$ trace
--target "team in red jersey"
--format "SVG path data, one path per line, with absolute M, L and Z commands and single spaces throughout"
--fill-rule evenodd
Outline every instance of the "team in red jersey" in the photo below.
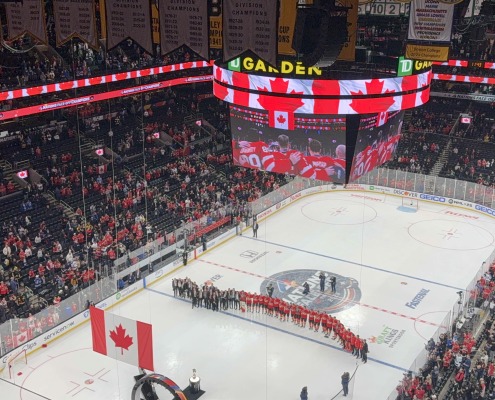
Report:
M 338 182 L 343 182 L 345 177 L 345 154 L 346 150 L 345 145 L 338 145 L 336 149 L 336 158 L 322 154 L 323 148 L 322 144 L 319 140 L 308 138 L 307 153 L 306 155 L 299 151 L 291 148 L 289 138 L 285 133 L 278 136 L 277 140 L 268 144 L 262 141 L 251 142 L 247 141 L 233 141 L 233 155 L 234 163 L 241 166 L 251 168 L 257 168 L 272 172 L 281 173 L 288 173 L 292 175 L 299 175 L 307 178 Z
M 186 297 L 192 300 L 192 308 L 205 308 L 214 311 L 239 310 L 243 312 L 262 313 L 278 319 L 283 322 L 292 321 L 295 325 L 304 328 L 309 324 L 309 329 L 318 333 L 320 328 L 326 337 L 330 337 L 333 331 L 333 340 L 338 339 L 343 348 L 357 357 L 361 356 L 366 363 L 366 359 L 361 352 L 365 343 L 342 324 L 337 318 L 324 312 L 320 312 L 316 310 L 287 302 L 282 299 L 270 296 L 274 292 L 268 288 L 266 294 L 253 293 L 232 289 L 220 290 L 209 282 L 199 285 L 189 279 L 172 279 L 172 288 L 175 296 Z
M 361 352 L 365 343 L 359 336 L 354 334 L 350 329 L 346 329 L 342 323 L 335 317 L 324 312 L 321 312 L 291 303 L 286 302 L 278 298 L 273 298 L 267 295 L 256 294 L 241 292 L 241 310 L 246 310 L 249 312 L 263 313 L 277 318 L 281 321 L 291 321 L 296 325 L 304 328 L 308 325 L 310 330 L 318 332 L 320 328 L 326 337 L 330 337 L 333 331 L 333 339 L 338 341 L 346 351 L 350 352 L 357 357 L 362 356 Z M 244 307 L 242 304 L 245 298 L 246 303 Z
M 393 125 L 389 126 L 390 132 L 387 134 L 381 130 L 376 134 L 375 141 L 356 154 L 352 164 L 350 180 L 353 181 L 357 179 L 361 176 L 367 173 L 391 159 L 397 147 L 401 137 L 402 121 L 398 125 L 398 130 L 395 130 Z

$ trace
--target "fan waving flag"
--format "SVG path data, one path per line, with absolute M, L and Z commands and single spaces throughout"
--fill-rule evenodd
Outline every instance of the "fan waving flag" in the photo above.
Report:
M 93 350 L 96 352 L 144 369 L 154 371 L 153 359 L 152 336 L 152 326 L 144 322 L 136 321 L 109 313 L 95 307 L 91 307 L 90 310 Z

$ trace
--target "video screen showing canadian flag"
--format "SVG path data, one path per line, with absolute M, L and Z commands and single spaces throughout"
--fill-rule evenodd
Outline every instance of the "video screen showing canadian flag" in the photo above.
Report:
M 343 183 L 345 179 L 346 163 L 346 122 L 345 117 L 332 115 L 320 115 L 316 119 L 314 115 L 298 114 L 291 114 L 280 112 L 260 112 L 256 110 L 230 106 L 230 117 L 234 165 L 258 169 L 283 174 L 297 175 L 308 178 L 338 183 Z
M 401 135 L 404 111 L 398 111 L 387 113 L 381 113 L 371 116 L 361 116 L 356 143 L 351 169 L 349 182 L 355 181 L 360 177 L 376 168 L 392 158 L 398 145 Z

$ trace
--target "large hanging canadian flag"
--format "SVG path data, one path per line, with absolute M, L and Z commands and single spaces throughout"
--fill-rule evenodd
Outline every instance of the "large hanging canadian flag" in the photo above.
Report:
M 138 321 L 136 321 L 109 313 L 95 307 L 91 307 L 90 312 L 93 347 L 94 351 L 121 361 L 149 370 L 154 371 L 153 358 L 152 333 L 152 325 Z

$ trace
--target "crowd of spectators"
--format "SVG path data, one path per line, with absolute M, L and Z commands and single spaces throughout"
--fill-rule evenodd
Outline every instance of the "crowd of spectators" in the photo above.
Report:
M 225 135 L 221 132 L 209 131 L 192 121 L 191 125 L 176 122 L 173 117 L 198 111 L 199 101 L 169 90 L 167 96 L 174 99 L 173 104 L 166 104 L 174 115 L 151 115 L 143 120 L 133 115 L 122 113 L 122 107 L 132 106 L 132 102 L 109 109 L 111 116 L 99 120 L 99 126 L 85 126 L 96 138 L 107 136 L 110 128 L 115 131 L 114 139 L 107 148 L 111 155 L 98 156 L 82 152 L 79 146 L 85 135 L 84 130 L 78 130 L 70 114 L 56 125 L 49 124 L 21 129 L 11 142 L 2 143 L 1 150 L 13 164 L 30 158 L 31 166 L 41 179 L 36 183 L 26 185 L 26 195 L 20 190 L 19 216 L 12 219 L 6 213 L 4 224 L 4 250 L 0 255 L 2 266 L 0 273 L 0 322 L 13 318 L 14 333 L 25 331 L 27 319 L 46 330 L 65 317 L 56 307 L 61 301 L 81 291 L 109 273 L 115 260 L 156 240 L 171 244 L 178 240 L 177 229 L 186 223 L 211 224 L 228 216 L 233 224 L 250 216 L 248 203 L 285 183 L 288 177 L 232 167 L 224 149 Z M 82 108 L 86 120 L 106 113 L 106 108 L 96 104 Z M 222 128 L 227 115 L 222 107 L 217 107 L 210 115 Z M 129 275 L 118 281 L 120 286 L 132 283 L 138 277 Z M 163 132 L 172 138 L 171 144 L 161 139 Z M 42 309 L 46 310 L 38 320 L 33 316 Z M 97 301 L 102 293 L 94 293 L 93 300 Z M 17 345 L 13 340 L 6 348 Z M 39 332 L 29 328 L 30 335 Z M 67 211 L 66 206 L 70 206 L 73 212 Z M 81 310 L 78 303 L 73 309 Z M 154 95 L 151 99 L 163 100 Z

